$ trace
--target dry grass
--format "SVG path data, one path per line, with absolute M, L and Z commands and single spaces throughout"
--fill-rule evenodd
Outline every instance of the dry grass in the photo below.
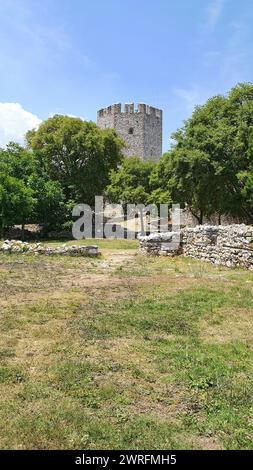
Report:
M 147 259 L 137 254 L 131 241 L 129 246 L 107 242 L 102 248 L 104 256 L 99 260 L 65 257 L 48 258 L 31 256 L 0 255 L 1 313 L 0 360 L 0 425 L 0 447 L 25 449 L 80 448 L 202 448 L 206 449 L 227 448 L 252 448 L 252 343 L 253 335 L 252 326 L 253 274 L 245 271 L 222 269 L 187 259 Z

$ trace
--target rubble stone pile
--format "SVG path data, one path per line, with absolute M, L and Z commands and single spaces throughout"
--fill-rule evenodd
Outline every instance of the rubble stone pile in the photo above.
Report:
M 5 240 L 0 248 L 0 252 L 8 254 L 12 253 L 42 255 L 67 255 L 76 256 L 99 257 L 100 253 L 96 245 L 85 246 L 77 245 L 70 245 L 64 244 L 60 246 L 46 246 L 41 243 L 37 243 L 31 244 L 17 240 Z

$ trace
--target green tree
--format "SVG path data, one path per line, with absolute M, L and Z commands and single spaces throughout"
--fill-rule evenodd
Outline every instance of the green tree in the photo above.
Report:
M 21 180 L 27 182 L 28 178 L 38 169 L 38 164 L 37 160 L 32 152 L 27 151 L 25 148 L 18 144 L 11 141 L 6 147 L 6 149 L 0 149 L 0 170 L 3 169 L 8 170 L 9 175 Z
M 139 209 L 141 225 L 141 232 L 144 233 L 144 214 L 142 205 L 145 206 L 152 202 L 151 193 L 152 189 L 151 180 L 151 175 L 157 165 L 154 162 L 141 160 L 137 157 L 131 157 L 125 159 L 119 169 L 111 172 L 110 183 L 107 187 L 106 194 L 110 202 L 115 203 L 121 203 L 125 209 L 127 204 L 139 204 Z
M 59 182 L 50 180 L 37 174 L 33 174 L 28 181 L 30 187 L 32 188 L 35 200 L 33 211 L 31 215 L 31 222 L 42 225 L 44 234 L 46 234 L 50 229 L 58 230 L 66 221 L 68 216 L 71 221 L 71 212 L 67 210 L 67 208 L 63 191 Z
M 143 161 L 136 157 L 129 157 L 124 160 L 120 168 L 111 172 L 110 179 L 110 183 L 107 187 L 106 194 L 110 202 L 115 203 L 121 203 L 125 206 L 127 203 L 142 204 L 147 205 L 150 201 L 150 196 L 152 189 L 151 182 L 151 175 L 155 168 L 156 163 L 149 161 Z
M 111 170 L 117 168 L 122 159 L 122 149 L 124 144 L 112 129 L 99 129 L 94 123 L 82 121 L 81 119 L 67 116 L 56 115 L 41 124 L 38 130 L 29 131 L 26 136 L 28 148 L 39 154 L 43 166 L 50 179 L 55 181 L 59 181 L 63 189 L 66 200 L 72 199 L 78 202 L 82 202 L 93 205 L 94 201 L 94 196 L 102 194 L 106 186 L 109 182 L 109 175 Z
M 252 173 L 253 145 L 253 84 L 239 84 L 231 90 L 227 96 L 217 96 L 209 99 L 205 105 L 196 107 L 191 118 L 186 121 L 183 127 L 172 135 L 175 144 L 170 152 L 162 158 L 159 167 L 161 189 L 169 191 L 174 202 L 187 203 L 190 209 L 198 218 L 201 224 L 204 215 L 208 216 L 213 213 L 226 214 L 244 217 L 253 220 L 253 202 L 249 194 L 249 183 Z
M 0 236 L 2 238 L 5 228 L 18 224 L 24 225 L 31 215 L 35 201 L 33 197 L 33 192 L 31 188 L 27 188 L 23 182 L 1 171 L 0 174 Z
M 178 203 L 183 207 L 187 203 L 194 216 L 198 219 L 199 223 L 202 223 L 204 215 L 209 216 L 215 212 L 216 194 L 213 189 L 214 181 L 214 173 L 213 168 L 206 154 L 198 150 L 187 150 L 178 148 L 173 150 L 169 153 L 164 155 L 161 161 L 158 175 L 161 175 L 161 179 L 159 179 L 161 186 L 164 190 L 167 188 L 167 197 L 171 201 Z M 160 171 L 162 167 L 166 170 L 164 172 Z
M 4 149 L 0 150 L 0 169 L 23 184 L 26 188 L 31 190 L 33 195 L 33 210 L 29 213 L 29 217 L 26 223 L 34 223 L 42 225 L 45 233 L 50 229 L 58 229 L 66 220 L 68 215 L 71 221 L 71 211 L 67 209 L 62 188 L 58 181 L 50 180 L 45 170 L 40 154 L 35 152 L 29 151 L 18 144 L 12 142 Z

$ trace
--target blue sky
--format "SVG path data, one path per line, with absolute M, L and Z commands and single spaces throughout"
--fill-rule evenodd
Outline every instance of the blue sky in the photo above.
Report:
M 96 110 L 115 102 L 144 102 L 162 108 L 164 112 L 164 150 L 168 149 L 171 135 L 192 112 L 194 105 L 203 103 L 209 96 L 226 92 L 239 81 L 253 81 L 253 0 L 52 0 L 0 0 L 0 146 L 11 137 L 20 140 L 25 130 L 51 115 L 58 113 L 74 115 L 90 120 L 96 120 Z

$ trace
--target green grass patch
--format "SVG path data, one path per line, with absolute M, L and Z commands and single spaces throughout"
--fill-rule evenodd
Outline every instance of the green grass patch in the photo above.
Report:
M 172 259 L 142 258 L 129 245 L 125 250 L 120 241 L 102 240 L 105 254 L 103 260 L 40 257 L 0 256 L 1 297 L 0 302 L 0 391 L 1 397 L 0 420 L 0 447 L 4 449 L 71 449 L 78 448 L 101 449 L 252 449 L 253 392 L 252 329 L 253 273 L 214 267 L 203 263 L 182 258 Z M 111 250 L 105 243 L 111 243 Z
M 115 249 L 124 250 L 137 249 L 140 243 L 136 240 L 118 239 L 93 239 L 73 240 L 68 240 L 65 242 L 59 242 L 59 240 L 53 240 L 47 241 L 43 240 L 43 245 L 52 246 L 59 246 L 64 243 L 67 245 L 85 245 L 83 246 L 92 245 L 97 245 L 101 250 L 104 249 L 109 250 L 107 249 L 117 250 Z

